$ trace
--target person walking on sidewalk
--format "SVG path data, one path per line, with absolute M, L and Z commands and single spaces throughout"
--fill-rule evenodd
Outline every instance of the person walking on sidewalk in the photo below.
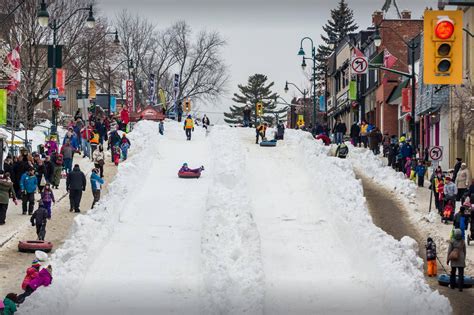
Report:
M 188 141 L 191 140 L 192 131 L 194 131 L 194 123 L 192 118 L 191 115 L 188 115 L 184 122 L 184 128 L 186 135 Z
M 460 229 L 454 229 L 454 239 L 450 241 L 447 257 L 447 264 L 451 263 L 450 286 L 451 289 L 454 289 L 456 285 L 456 272 L 458 275 L 458 287 L 460 292 L 464 291 L 463 290 L 464 282 L 464 269 L 466 265 L 465 258 L 466 260 L 466 247 L 464 239 L 462 239 L 462 233 Z
M 456 179 L 459 171 L 460 171 L 462 163 L 462 158 L 456 158 L 456 162 L 454 168 L 453 177 L 453 181 L 456 182 Z
M 69 193 L 70 205 L 70 212 L 75 211 L 76 213 L 80 213 L 80 204 L 82 196 L 82 192 L 86 190 L 86 178 L 84 173 L 80 169 L 79 165 L 77 163 L 74 167 L 72 172 L 67 175 L 66 188 Z
M 355 147 L 359 146 L 360 142 L 360 133 L 361 129 L 356 120 L 353 124 L 351 127 L 350 132 L 351 142 Z
M 120 148 L 123 162 L 124 161 L 128 158 L 128 151 L 131 145 L 131 144 L 130 140 L 126 137 L 126 133 L 124 133 L 123 132 L 122 137 L 120 144 Z
M 98 147 L 98 150 L 94 151 L 93 156 L 93 160 L 95 168 L 99 169 L 100 173 L 100 177 L 103 178 L 104 176 L 104 169 L 105 159 L 105 155 L 102 144 L 101 143 Z
M 33 213 L 35 196 L 38 183 L 37 178 L 35 174 L 34 168 L 31 167 L 21 178 L 20 183 L 20 187 L 22 195 L 22 205 L 23 215 L 26 215 L 27 211 L 30 216 Z
M 70 173 L 72 169 L 72 168 L 74 149 L 71 145 L 68 139 L 65 143 L 61 148 L 60 153 L 63 157 L 63 163 L 66 174 Z
M 334 128 L 335 137 L 335 141 L 338 145 L 342 143 L 343 141 L 344 136 L 347 130 L 346 124 L 339 119 L 338 119 L 336 124 Z
M 90 179 L 93 197 L 93 202 L 91 208 L 93 208 L 96 203 L 100 200 L 100 195 L 101 187 L 105 182 L 99 175 L 99 170 L 96 168 L 92 170 L 92 171 Z
M 6 172 L 0 180 L 0 225 L 4 225 L 5 223 L 6 215 L 9 203 L 9 199 L 12 198 L 15 204 L 17 203 L 16 200 L 16 196 L 13 188 L 13 184 L 10 179 L 10 174 Z
M 437 276 L 437 264 L 436 260 L 437 258 L 436 245 L 431 237 L 427 237 L 427 243 L 425 246 L 426 250 L 427 268 L 427 273 L 428 277 Z
M 462 201 L 464 194 L 467 190 L 469 187 L 471 183 L 471 174 L 468 168 L 467 167 L 466 163 L 462 163 L 459 171 L 455 180 L 456 185 L 458 190 L 456 198 L 457 201 Z

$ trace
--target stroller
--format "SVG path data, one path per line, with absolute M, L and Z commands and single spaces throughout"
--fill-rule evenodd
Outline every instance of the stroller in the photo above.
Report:
M 454 217 L 454 210 L 453 200 L 451 199 L 447 199 L 443 211 L 441 221 L 442 222 L 446 224 L 449 222 L 447 221 L 453 221 Z

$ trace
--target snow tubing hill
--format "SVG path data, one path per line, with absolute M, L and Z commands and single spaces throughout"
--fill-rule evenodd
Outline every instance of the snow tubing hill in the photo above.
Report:
M 277 141 L 275 140 L 272 140 L 268 141 L 261 141 L 260 144 L 261 147 L 275 147 L 277 143 Z
M 49 252 L 53 249 L 53 245 L 52 243 L 47 241 L 42 241 L 31 240 L 27 241 L 19 241 L 18 248 L 19 252 L 35 252 L 36 250 L 40 250 L 45 252 Z
M 198 173 L 192 172 L 178 172 L 178 177 L 181 178 L 199 178 L 201 174 L 199 171 Z
M 442 275 L 438 276 L 438 283 L 443 286 L 448 286 L 450 282 L 450 276 L 446 274 L 440 274 Z M 464 276 L 464 288 L 471 288 L 474 284 L 474 277 L 466 276 Z M 459 276 L 456 276 L 456 287 L 458 286 L 459 280 Z

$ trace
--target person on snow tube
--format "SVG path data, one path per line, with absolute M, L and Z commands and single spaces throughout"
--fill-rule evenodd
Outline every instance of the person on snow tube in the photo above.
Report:
M 202 166 L 199 168 L 195 169 L 191 169 L 189 168 L 187 163 L 183 163 L 183 164 L 180 170 L 179 169 L 179 173 L 189 172 L 196 173 L 200 173 L 204 170 L 204 166 Z

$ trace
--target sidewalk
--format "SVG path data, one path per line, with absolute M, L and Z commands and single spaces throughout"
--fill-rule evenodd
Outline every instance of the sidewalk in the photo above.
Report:
M 19 240 L 32 239 L 36 239 L 35 227 L 34 229 L 29 222 L 30 216 L 23 216 L 21 213 L 21 204 L 15 207 L 12 203 L 8 210 L 7 219 L 5 226 L 0 227 L 0 271 L 0 296 L 4 296 L 9 292 L 21 293 L 21 283 L 25 274 L 26 269 L 30 266 L 31 262 L 34 258 L 34 254 L 30 253 L 20 253 L 17 248 Z M 54 246 L 53 251 L 59 248 L 69 234 L 74 220 L 77 214 L 69 212 L 69 199 L 66 193 L 65 183 L 65 179 L 62 179 L 59 190 L 54 190 L 56 201 L 52 211 L 52 218 L 47 224 L 46 240 L 53 242 Z M 93 199 L 90 184 L 90 179 L 89 175 L 93 165 L 90 160 L 77 157 L 74 161 L 75 164 L 79 164 L 82 171 L 86 174 L 87 180 L 87 188 L 83 195 L 81 203 L 82 214 L 87 212 L 92 204 Z M 110 156 L 106 153 L 106 163 L 104 167 L 104 172 L 106 184 L 103 189 L 102 196 L 107 193 L 107 187 L 114 177 L 116 173 L 117 169 L 110 161 Z

